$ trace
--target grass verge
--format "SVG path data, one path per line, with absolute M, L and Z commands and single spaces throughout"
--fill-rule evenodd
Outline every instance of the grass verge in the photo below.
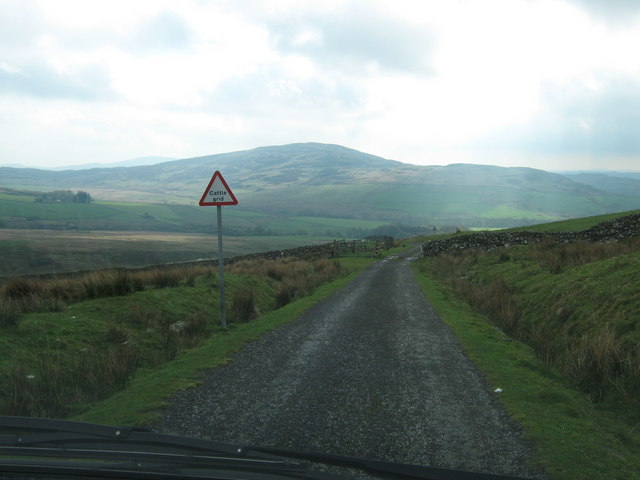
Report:
M 552 479 L 623 479 L 640 478 L 640 425 L 630 426 L 627 420 L 610 409 L 606 410 L 593 403 L 587 395 L 577 390 L 561 375 L 538 360 L 532 348 L 508 337 L 485 317 L 472 311 L 471 307 L 434 279 L 427 271 L 414 264 L 414 272 L 427 296 L 442 318 L 453 330 L 469 356 L 485 375 L 490 384 L 503 390 L 499 397 L 507 412 L 524 428 L 526 437 L 537 446 L 536 466 L 544 469 Z
M 319 287 L 310 295 L 297 300 L 279 309 L 270 312 L 251 322 L 231 325 L 226 331 L 220 329 L 200 346 L 181 353 L 172 361 L 153 368 L 139 369 L 129 383 L 127 388 L 102 401 L 87 406 L 85 411 L 72 418 L 76 420 L 115 425 L 149 425 L 157 419 L 167 405 L 166 400 L 170 395 L 179 390 L 197 385 L 203 371 L 229 361 L 231 354 L 239 350 L 247 343 L 256 339 L 265 332 L 276 328 L 292 320 L 316 303 L 344 286 L 372 262 L 368 258 L 349 258 L 340 260 L 346 269 L 351 270 L 350 274 Z

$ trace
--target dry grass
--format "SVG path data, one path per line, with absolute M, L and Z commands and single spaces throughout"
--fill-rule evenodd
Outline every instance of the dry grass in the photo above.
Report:
M 276 308 L 279 308 L 297 299 L 310 294 L 316 287 L 337 277 L 342 273 L 342 267 L 338 260 L 321 259 L 313 261 L 294 258 L 286 258 L 278 260 L 259 260 L 235 263 L 229 267 L 229 271 L 235 273 L 256 275 L 269 278 L 279 283 L 276 299 Z
M 126 295 L 149 287 L 162 288 L 182 285 L 193 286 L 196 277 L 212 274 L 212 267 L 196 266 L 187 267 L 176 266 L 171 268 L 158 268 L 137 271 L 120 269 L 96 270 L 73 277 L 53 278 L 11 278 L 0 286 L 0 326 L 9 326 L 16 325 L 17 319 L 23 313 L 61 311 L 70 303 L 85 299 Z
M 255 291 L 251 288 L 246 286 L 241 286 L 232 292 L 229 310 L 229 322 L 240 323 L 247 322 L 256 318 L 260 315 L 256 305 Z
M 551 273 L 560 273 L 567 269 L 593 262 L 631 253 L 640 250 L 640 237 L 632 237 L 623 241 L 607 243 L 581 241 L 565 244 L 558 244 L 550 238 L 546 239 L 539 243 L 532 245 L 528 248 L 524 258 L 537 263 Z

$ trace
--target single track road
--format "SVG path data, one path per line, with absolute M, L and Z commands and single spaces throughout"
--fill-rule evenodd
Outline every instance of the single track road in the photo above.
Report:
M 314 306 L 290 323 L 264 335 L 233 356 L 231 362 L 207 372 L 198 387 L 179 392 L 170 401 L 172 407 L 154 428 L 161 431 L 244 445 L 274 446 L 463 470 L 533 477 L 539 475 L 525 466 L 532 455 L 532 447 L 521 438 L 521 431 L 502 410 L 493 391 L 467 357 L 456 339 L 431 306 L 414 277 L 409 265 L 418 253 L 415 249 L 400 256 L 383 259 L 373 264 L 344 288 Z

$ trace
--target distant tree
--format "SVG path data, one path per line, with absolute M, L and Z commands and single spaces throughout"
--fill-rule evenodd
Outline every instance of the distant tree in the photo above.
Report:
M 82 203 L 87 204 L 91 203 L 92 199 L 90 194 L 88 192 L 82 191 L 77 191 L 73 198 L 73 202 L 76 203 Z
M 58 190 L 60 191 L 46 192 L 41 194 L 36 198 L 36 202 L 50 203 L 57 202 L 63 202 L 61 203 L 71 202 L 73 198 L 73 192 L 69 190 Z
M 61 190 L 57 191 L 40 193 L 36 198 L 34 202 L 45 203 L 83 203 L 87 204 L 92 202 L 91 196 L 88 192 L 78 191 L 74 194 L 71 190 Z

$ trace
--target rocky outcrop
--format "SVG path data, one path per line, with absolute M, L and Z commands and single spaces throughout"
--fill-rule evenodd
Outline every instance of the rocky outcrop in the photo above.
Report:
M 535 232 L 531 231 L 481 232 L 466 234 L 458 234 L 450 238 L 442 240 L 432 240 L 422 245 L 422 256 L 434 256 L 459 252 L 463 250 L 472 249 L 486 251 L 491 251 L 513 245 L 524 245 L 541 242 L 545 238 L 559 244 L 579 241 L 608 242 L 636 236 L 640 236 L 640 214 L 633 214 L 598 224 L 586 230 L 574 232 Z

